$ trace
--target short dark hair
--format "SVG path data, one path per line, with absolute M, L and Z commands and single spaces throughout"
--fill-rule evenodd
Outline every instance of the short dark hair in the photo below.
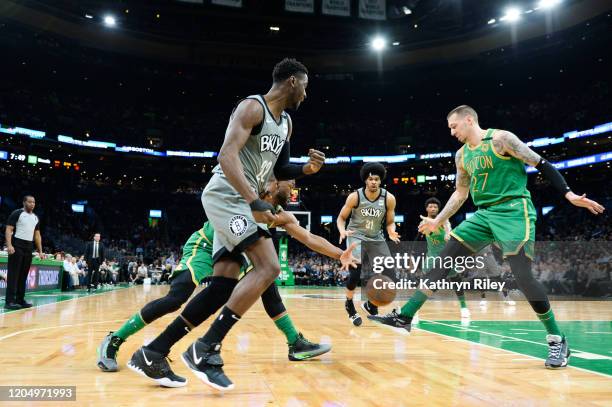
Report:
M 425 202 L 425 207 L 426 209 L 429 204 L 436 204 L 440 210 L 441 206 L 441 201 L 435 197 L 430 197 L 432 198 L 428 198 Z
M 24 195 L 22 202 L 24 203 L 29 199 L 27 198 L 31 198 L 35 199 L 34 196 L 30 195 Z
M 293 75 L 300 73 L 307 75 L 309 70 L 301 63 L 294 58 L 285 58 L 274 66 L 272 75 L 274 83 L 278 83 L 287 79 Z
M 467 105 L 460 105 L 449 112 L 447 116 L 447 119 L 455 113 L 463 117 L 467 115 L 471 115 L 478 124 L 478 115 L 474 108 L 471 107 Z
M 377 162 L 369 162 L 362 166 L 360 171 L 360 175 L 361 179 L 365 182 L 370 175 L 377 175 L 380 177 L 381 181 L 385 179 L 386 175 L 386 169 L 381 163 Z

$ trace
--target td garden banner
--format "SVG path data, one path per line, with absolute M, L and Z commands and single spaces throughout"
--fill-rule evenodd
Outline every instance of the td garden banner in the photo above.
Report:
M 440 249 L 434 250 L 424 241 L 394 243 L 395 242 L 361 242 L 361 253 L 357 248 L 353 255 L 361 260 L 361 283 L 363 299 L 367 297 L 365 288 L 370 279 L 379 277 L 379 281 L 374 282 L 374 289 L 395 290 L 397 300 L 405 300 L 417 290 L 426 291 L 434 299 L 456 300 L 455 291 L 464 291 L 468 296 L 472 293 L 484 294 L 489 301 L 509 299 L 516 300 L 526 300 L 525 293 L 529 293 L 530 300 L 540 301 L 550 296 L 557 300 L 608 299 L 612 294 L 612 242 L 605 241 L 571 242 L 567 241 L 537 242 L 531 246 L 524 242 L 502 242 L 494 245 L 489 242 L 470 242 L 470 246 L 481 249 L 476 253 L 468 255 L 469 249 L 460 249 L 464 254 L 450 257 L 440 244 Z M 518 253 L 510 253 L 510 248 L 516 248 Z M 380 280 L 381 275 L 388 277 Z

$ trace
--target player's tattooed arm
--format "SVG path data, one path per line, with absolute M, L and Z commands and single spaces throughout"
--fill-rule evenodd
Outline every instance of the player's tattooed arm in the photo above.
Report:
M 418 229 L 422 234 L 428 234 L 436 230 L 458 211 L 467 199 L 469 194 L 470 177 L 466 170 L 463 168 L 462 159 L 462 149 L 459 149 L 455 156 L 455 161 L 457 170 L 456 175 L 456 188 L 454 192 L 451 196 L 442 210 L 434 219 L 428 218 L 430 217 L 421 216 L 422 221 Z
M 497 152 L 501 154 L 507 154 L 516 158 L 533 167 L 535 167 L 541 161 L 541 156 L 535 152 L 524 143 L 515 135 L 509 131 L 501 130 L 494 133 L 492 142 Z

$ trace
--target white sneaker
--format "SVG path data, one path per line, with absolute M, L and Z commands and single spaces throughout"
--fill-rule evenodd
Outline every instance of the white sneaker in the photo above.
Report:
M 469 309 L 467 308 L 461 308 L 460 310 L 461 318 L 470 318 L 471 314 Z
M 506 300 L 505 303 L 506 305 L 511 306 L 515 306 L 516 304 L 517 303 L 513 300 Z
M 481 307 L 485 307 L 487 306 L 487 302 L 484 298 L 483 300 L 481 300 L 479 304 L 480 304 Z

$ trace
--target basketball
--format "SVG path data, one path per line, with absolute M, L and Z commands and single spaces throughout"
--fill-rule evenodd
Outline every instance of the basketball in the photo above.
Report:
M 396 293 L 395 289 L 389 288 L 388 284 L 394 282 L 390 277 L 380 274 L 378 274 L 371 277 L 368 282 L 366 288 L 366 293 L 369 301 L 376 306 L 385 306 L 391 303 L 395 299 Z

